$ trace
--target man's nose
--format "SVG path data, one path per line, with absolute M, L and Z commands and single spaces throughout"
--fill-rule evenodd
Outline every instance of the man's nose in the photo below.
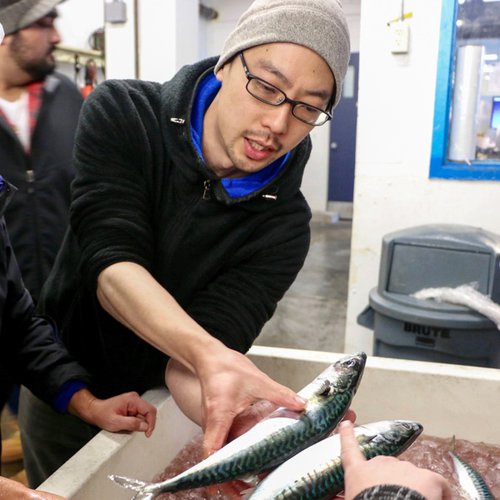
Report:
M 51 33 L 51 39 L 50 37 L 51 43 L 55 45 L 60 43 L 61 41 L 61 37 L 59 32 L 56 27 L 53 27 Z
M 274 134 L 280 135 L 286 133 L 289 124 L 289 120 L 293 118 L 290 105 L 288 103 L 284 103 L 278 106 L 271 107 L 267 110 L 266 114 L 263 120 L 263 124 L 269 128 Z

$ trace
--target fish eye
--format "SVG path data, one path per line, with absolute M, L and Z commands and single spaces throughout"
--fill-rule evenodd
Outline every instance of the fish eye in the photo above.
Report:
M 344 365 L 349 368 L 356 366 L 356 360 L 352 358 L 345 361 Z

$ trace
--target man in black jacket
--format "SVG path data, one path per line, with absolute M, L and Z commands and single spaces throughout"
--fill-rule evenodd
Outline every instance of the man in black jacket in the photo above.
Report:
M 43 318 L 34 316 L 34 305 L 28 291 L 24 286 L 10 241 L 2 213 L 12 197 L 14 188 L 0 177 L 0 377 L 0 402 L 4 401 L 13 382 L 24 384 L 61 414 L 71 414 L 79 417 L 90 425 L 87 429 L 90 438 L 99 431 L 95 425 L 110 431 L 127 430 L 141 430 L 149 437 L 154 427 L 156 411 L 155 407 L 140 398 L 138 394 L 132 392 L 105 400 L 96 399 L 88 389 L 90 382 L 90 374 L 70 356 L 63 344 L 58 340 L 53 326 Z M 4 488 L 0 482 L 0 490 L 5 493 Z
M 71 227 L 40 300 L 40 311 L 56 320 L 66 347 L 93 375 L 92 389 L 101 398 L 131 389 L 140 392 L 163 383 L 168 361 L 167 385 L 185 413 L 204 426 L 206 452 L 222 447 L 234 418 L 259 398 L 300 411 L 305 404 L 293 391 L 271 380 L 244 356 L 302 267 L 308 249 L 310 210 L 299 188 L 311 147 L 309 132 L 330 120 L 332 110 L 339 99 L 350 53 L 347 25 L 338 0 L 256 0 L 228 39 L 219 59 L 213 58 L 182 68 L 172 80 L 164 84 L 136 81 L 107 81 L 92 92 L 83 107 L 75 148 L 76 177 L 72 187 Z M 54 450 L 37 442 L 65 438 L 61 433 L 53 434 L 59 417 L 27 393 L 21 400 L 20 426 L 28 431 L 25 461 L 31 484 L 36 484 L 52 471 L 34 470 L 42 455 Z M 30 421 L 35 413 L 45 418 Z

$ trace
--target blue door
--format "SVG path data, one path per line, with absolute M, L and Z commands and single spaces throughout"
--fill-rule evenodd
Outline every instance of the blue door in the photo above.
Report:
M 343 96 L 334 113 L 331 123 L 330 136 L 329 178 L 328 201 L 353 202 L 355 159 L 358 87 L 359 53 L 352 52 L 343 90 Z

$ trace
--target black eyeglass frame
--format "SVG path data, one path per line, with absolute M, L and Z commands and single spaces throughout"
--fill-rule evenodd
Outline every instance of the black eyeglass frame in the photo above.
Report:
M 237 55 L 239 55 L 247 80 L 246 89 L 249 94 L 256 99 L 266 104 L 277 107 L 285 103 L 291 104 L 291 111 L 293 116 L 300 121 L 309 125 L 316 126 L 324 125 L 328 121 L 332 119 L 332 114 L 328 111 L 304 102 L 293 100 L 287 97 L 284 91 L 272 84 L 250 72 L 242 51 Z M 272 88 L 279 92 L 283 97 L 282 101 L 278 103 L 266 100 L 251 92 L 249 86 L 252 80 L 256 80 L 263 83 L 263 84 Z M 297 106 L 304 106 L 316 110 L 321 113 L 318 118 L 325 115 L 324 121 L 317 123 L 312 123 L 303 119 L 295 114 L 295 110 Z

